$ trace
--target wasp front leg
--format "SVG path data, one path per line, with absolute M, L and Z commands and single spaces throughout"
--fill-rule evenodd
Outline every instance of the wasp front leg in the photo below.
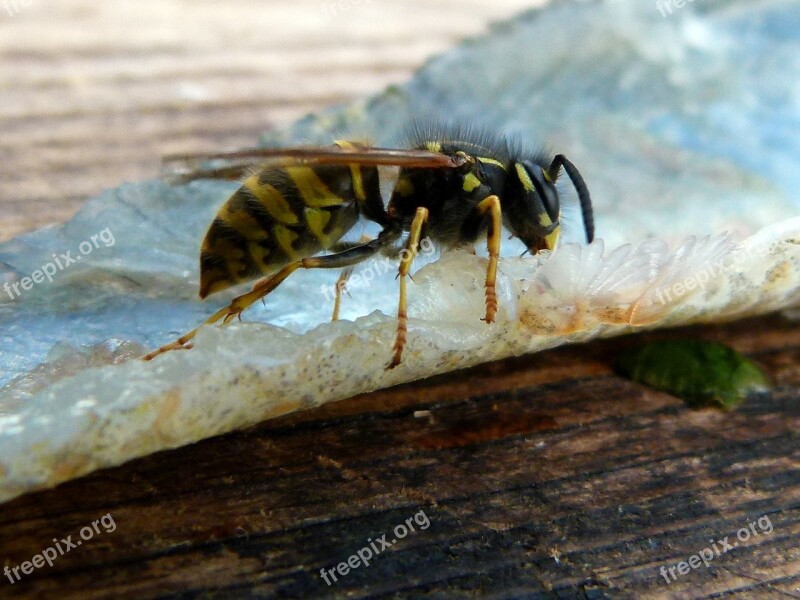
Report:
M 489 258 L 485 283 L 485 299 L 486 311 L 484 321 L 489 324 L 494 321 L 498 306 L 496 290 L 496 277 L 501 245 L 501 237 L 502 215 L 499 196 L 491 195 L 480 202 L 475 209 L 482 215 L 488 213 L 490 218 L 487 236 L 487 246 Z

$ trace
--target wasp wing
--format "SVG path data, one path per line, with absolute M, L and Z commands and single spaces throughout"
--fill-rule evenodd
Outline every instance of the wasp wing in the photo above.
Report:
M 411 168 L 457 168 L 466 163 L 467 157 L 460 155 L 454 156 L 425 150 L 366 147 L 353 145 L 345 148 L 336 146 L 322 147 L 309 146 L 285 148 L 255 148 L 228 152 L 172 155 L 164 157 L 163 162 L 165 175 L 173 181 L 181 183 L 204 178 L 237 180 L 255 168 L 259 169 L 297 165 L 311 166 L 326 165 L 389 166 Z M 215 162 L 221 162 L 220 166 L 207 166 Z

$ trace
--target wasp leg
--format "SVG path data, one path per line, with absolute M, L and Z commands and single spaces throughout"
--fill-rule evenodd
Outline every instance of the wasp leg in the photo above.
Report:
M 338 321 L 341 302 L 342 292 L 347 290 L 347 282 L 355 269 L 351 267 L 342 271 L 336 283 L 334 306 L 331 321 Z M 344 242 L 335 245 L 333 249 L 336 253 L 365 243 L 372 240 L 369 236 L 363 235 L 356 244 Z
M 407 338 L 407 311 L 406 276 L 408 276 L 411 264 L 418 250 L 422 229 L 428 219 L 428 210 L 423 207 L 418 207 L 410 227 L 409 233 L 404 252 L 401 253 L 401 260 L 398 272 L 400 283 L 399 303 L 397 319 L 396 339 L 393 349 L 395 354 L 386 369 L 392 369 L 400 363 L 402 354 Z
M 319 268 L 339 268 L 351 266 L 368 258 L 376 253 L 384 246 L 394 241 L 396 235 L 392 234 L 382 235 L 367 243 L 355 246 L 345 251 L 325 256 L 305 258 L 287 265 L 273 275 L 263 279 L 256 283 L 251 291 L 235 298 L 228 306 L 216 312 L 200 326 L 212 324 L 222 320 L 225 325 L 256 301 L 270 293 L 292 273 L 300 268 L 308 269 Z M 199 327 L 185 334 L 173 342 L 156 349 L 141 358 L 148 361 L 158 355 L 174 349 L 184 348 L 185 344 L 194 338 Z
M 502 217 L 500 199 L 494 194 L 483 199 L 477 206 L 477 211 L 481 214 L 489 213 L 490 219 L 489 230 L 487 236 L 487 247 L 489 254 L 489 261 L 485 283 L 485 297 L 486 311 L 484 319 L 486 323 L 493 323 L 498 305 L 496 291 L 496 276 L 501 244 L 501 235 Z
M 331 320 L 333 322 L 338 320 L 341 302 L 342 292 L 346 290 L 347 282 L 352 274 L 354 269 L 348 268 L 342 271 L 336 283 L 335 297 L 333 310 Z

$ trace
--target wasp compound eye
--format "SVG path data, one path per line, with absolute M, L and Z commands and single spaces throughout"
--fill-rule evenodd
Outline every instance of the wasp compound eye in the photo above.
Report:
M 540 169 L 539 172 L 541 178 L 540 181 L 542 190 L 540 193 L 540 197 L 550 219 L 555 223 L 559 219 L 560 211 L 560 202 L 554 185 L 546 177 L 546 173 Z
M 537 213 L 541 213 L 543 208 L 551 224 L 559 221 L 560 211 L 560 202 L 554 185 L 547 178 L 542 168 L 538 165 L 527 161 L 516 163 L 516 171 L 523 188 L 534 203 L 534 209 Z

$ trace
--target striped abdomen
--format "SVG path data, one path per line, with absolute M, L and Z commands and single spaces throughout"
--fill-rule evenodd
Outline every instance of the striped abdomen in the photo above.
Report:
M 273 272 L 286 264 L 331 248 L 358 220 L 361 208 L 365 202 L 381 202 L 377 169 L 373 167 L 338 166 L 295 166 L 265 169 L 249 177 L 221 208 L 211 225 L 202 244 L 200 260 L 200 298 L 226 288 Z

